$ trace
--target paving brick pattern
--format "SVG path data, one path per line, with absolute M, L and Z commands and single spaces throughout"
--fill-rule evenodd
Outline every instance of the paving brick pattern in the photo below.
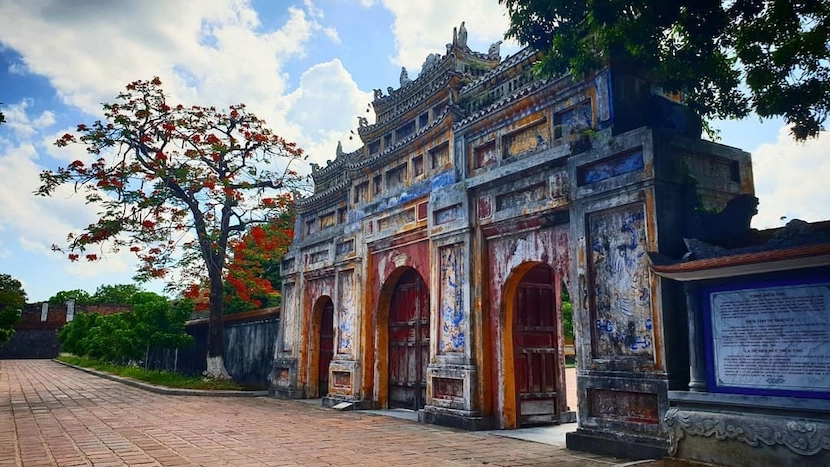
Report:
M 94 376 L 47 360 L 0 360 L 0 466 L 222 466 L 419 466 L 424 465 L 563 466 L 610 466 L 624 461 L 570 451 L 553 446 L 478 433 L 462 431 L 358 412 L 339 412 L 296 401 L 286 401 L 269 398 L 231 398 L 159 395 Z

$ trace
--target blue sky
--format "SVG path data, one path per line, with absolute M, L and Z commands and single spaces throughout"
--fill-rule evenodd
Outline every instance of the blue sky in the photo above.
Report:
M 185 103 L 222 106 L 244 102 L 280 135 L 299 143 L 317 164 L 333 158 L 338 139 L 348 151 L 359 144 L 348 139 L 359 115 L 364 115 L 373 88 L 397 87 L 401 65 L 415 78 L 427 53 L 442 53 L 452 36 L 452 28 L 466 20 L 471 48 L 483 51 L 502 36 L 508 21 L 497 0 L 292 0 L 146 0 L 131 2 L 115 0 L 4 0 L 0 2 L 0 97 L 8 124 L 0 126 L 0 271 L 22 280 L 32 302 L 44 300 L 59 291 L 80 288 L 92 293 L 99 285 L 131 282 L 135 264 L 129 255 L 111 255 L 96 263 L 69 263 L 64 255 L 50 251 L 50 245 L 64 243 L 67 233 L 79 231 L 93 220 L 96 210 L 64 191 L 49 199 L 32 196 L 38 184 L 38 173 L 88 156 L 79 148 L 54 148 L 53 140 L 79 123 L 88 123 L 99 117 L 100 102 L 110 101 L 130 81 L 160 76 L 168 93 Z M 753 225 L 760 228 L 782 225 L 782 216 L 813 221 L 830 218 L 830 138 L 826 135 L 805 144 L 792 143 L 781 121 L 750 119 L 739 122 L 717 122 L 723 143 L 753 152 L 756 191 L 762 203 Z M 502 56 L 516 52 L 519 45 L 507 42 L 502 47 Z M 150 284 L 149 289 L 160 290 L 162 284 Z

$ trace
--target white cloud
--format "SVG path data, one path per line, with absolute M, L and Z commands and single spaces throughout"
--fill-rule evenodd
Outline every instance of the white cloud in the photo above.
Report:
M 270 121 L 268 113 L 279 114 L 281 95 L 285 93 L 286 79 L 283 68 L 286 61 L 303 55 L 308 41 L 318 32 L 338 41 L 336 32 L 319 24 L 322 13 L 310 2 L 306 2 L 306 9 L 289 8 L 287 21 L 279 30 L 263 32 L 256 12 L 246 0 L 186 0 L 174 2 L 155 0 L 128 3 L 111 1 L 68 5 L 64 2 L 32 0 L 0 2 L 0 42 L 21 53 L 31 72 L 47 77 L 66 103 L 92 114 L 100 112 L 100 103 L 110 100 L 130 81 L 160 76 L 166 84 L 165 88 L 174 98 L 185 99 L 189 102 L 223 106 L 242 101 L 259 104 L 263 110 L 255 109 Z
M 7 69 L 10 74 L 24 75 L 28 73 L 28 69 L 25 63 L 16 61 L 10 63 Z
M 41 155 L 44 152 L 57 161 L 66 162 L 71 162 L 79 159 L 87 165 L 94 161 L 97 157 L 89 153 L 83 145 L 77 144 L 70 145 L 63 147 L 58 147 L 54 144 L 61 136 L 67 133 L 73 133 L 76 128 L 65 128 L 45 135 L 40 139 L 41 149 Z M 63 162 L 62 166 L 67 165 Z
M 38 131 L 49 127 L 55 123 L 55 117 L 53 112 L 49 111 L 45 111 L 39 116 L 32 120 L 28 117 L 26 109 L 30 107 L 33 103 L 31 99 L 24 99 L 16 104 L 10 104 L 4 111 L 5 119 L 9 129 L 13 131 L 18 138 L 25 139 L 32 137 Z
M 498 40 L 504 40 L 504 35 L 509 25 L 506 8 L 497 2 L 482 2 L 478 0 L 459 0 L 451 2 L 436 0 L 430 0 L 414 2 L 410 0 L 382 0 L 383 5 L 397 17 L 392 27 L 398 54 L 392 58 L 394 63 L 407 67 L 409 71 L 419 70 L 426 56 L 431 53 L 446 53 L 446 44 L 452 42 L 452 30 L 464 21 L 468 34 L 468 44 L 473 50 L 486 52 L 490 44 Z M 517 43 L 506 40 L 502 47 L 502 55 L 515 52 L 519 48 Z M 369 6 L 374 2 L 362 2 L 363 6 Z M 414 78 L 414 74 L 410 73 L 410 78 Z
M 72 3 L 43 0 L 0 0 L 0 47 L 8 47 L 20 54 L 28 72 L 46 77 L 64 103 L 89 114 L 76 123 L 89 123 L 101 110 L 100 103 L 112 101 L 128 82 L 160 76 L 172 101 L 221 107 L 243 102 L 281 136 L 298 144 L 319 159 L 333 158 L 337 139 L 347 139 L 349 129 L 357 126 L 354 117 L 364 109 L 371 96 L 360 90 L 338 60 L 311 67 L 300 81 L 300 87 L 288 94 L 287 63 L 304 55 L 309 43 L 316 38 L 339 44 L 338 31 L 324 24 L 324 12 L 306 0 L 302 8 L 288 7 L 286 21 L 278 30 L 263 30 L 256 12 L 247 0 L 146 0 L 128 3 L 111 0 Z M 107 254 L 103 261 L 68 263 L 64 254 L 51 251 L 52 243 L 63 244 L 69 232 L 78 232 L 96 219 L 96 208 L 85 204 L 82 195 L 73 195 L 71 187 L 62 187 L 49 199 L 32 195 L 38 186 L 40 171 L 78 159 L 89 162 L 91 157 L 80 144 L 58 149 L 52 143 L 69 129 L 54 130 L 55 113 L 48 111 L 36 116 L 30 115 L 32 102 L 27 100 L 2 108 L 8 122 L 0 131 L 0 178 L 15 182 L 0 184 L 0 226 L 0 246 L 21 249 L 61 266 L 67 275 L 86 277 L 105 277 L 135 270 L 135 259 L 131 253 Z
M 762 228 L 778 227 L 795 218 L 811 222 L 830 219 L 830 191 L 827 187 L 830 175 L 830 132 L 822 132 L 819 138 L 800 143 L 793 141 L 787 127 L 782 127 L 779 132 L 777 142 L 773 144 L 763 144 L 753 151 L 752 158 L 756 195 L 760 199 L 759 212 L 753 220 L 753 227 Z

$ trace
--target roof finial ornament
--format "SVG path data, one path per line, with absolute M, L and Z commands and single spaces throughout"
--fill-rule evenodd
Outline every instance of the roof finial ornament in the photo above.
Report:
M 401 68 L 400 80 L 400 84 L 401 88 L 402 88 L 410 83 L 411 83 L 411 81 L 408 76 L 408 73 L 405 67 Z
M 342 142 L 338 140 L 336 151 L 336 158 L 338 158 L 344 155 L 342 144 Z
M 499 40 L 490 45 L 488 52 L 489 56 L 494 58 L 499 57 L 500 59 L 500 46 L 502 42 L 503 41 Z
M 467 38 L 468 34 L 467 30 L 465 26 L 465 22 L 462 22 L 458 31 L 457 44 L 460 48 L 467 48 Z
M 360 128 L 367 127 L 368 125 L 368 119 L 365 117 L 359 116 L 357 117 L 358 121 L 358 124 Z
M 374 99 L 379 99 L 383 97 L 383 93 L 382 89 L 373 89 L 374 93 Z
M 441 60 L 441 55 L 437 53 L 430 53 L 426 58 L 423 64 L 422 63 L 421 73 L 431 68 L 436 65 Z

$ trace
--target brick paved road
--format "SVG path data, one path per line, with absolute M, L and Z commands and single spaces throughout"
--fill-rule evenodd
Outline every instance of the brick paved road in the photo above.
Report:
M 119 465 L 142 466 L 290 466 L 357 465 L 380 466 L 409 465 L 612 466 L 616 460 L 564 450 L 553 446 L 483 434 L 455 430 L 358 412 L 338 412 L 295 401 L 286 401 L 269 398 L 226 398 L 160 395 L 101 378 L 46 360 L 1 360 L 0 365 L 0 466 L 100 466 Z

